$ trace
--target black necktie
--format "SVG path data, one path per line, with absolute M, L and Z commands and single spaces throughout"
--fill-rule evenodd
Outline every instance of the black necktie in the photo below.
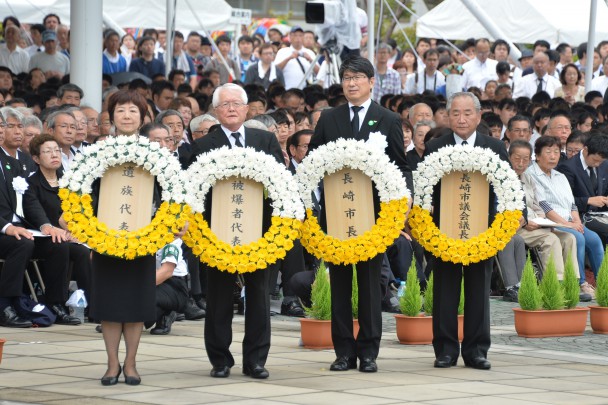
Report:
M 231 136 L 235 139 L 235 146 L 238 147 L 243 147 L 242 143 L 240 141 L 240 133 L 236 132 L 232 133 L 231 132 Z
M 542 91 L 543 91 L 543 80 L 542 78 L 538 78 L 538 84 L 537 88 L 536 93 L 538 93 Z
M 462 146 L 467 145 L 468 145 L 468 143 L 465 139 L 464 141 L 462 141 L 461 145 L 464 145 Z
M 598 183 L 596 174 L 594 168 L 590 167 L 589 168 L 589 174 L 592 186 L 594 191 L 597 196 L 598 193 Z
M 358 137 L 360 124 L 359 117 L 359 111 L 363 109 L 363 107 L 359 106 L 352 106 L 351 108 L 353 112 L 354 113 L 353 118 L 351 121 L 352 132 L 355 138 L 357 138 Z

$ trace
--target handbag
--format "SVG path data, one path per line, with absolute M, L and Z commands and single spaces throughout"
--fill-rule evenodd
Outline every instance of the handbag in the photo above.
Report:
M 17 301 L 15 305 L 15 309 L 18 315 L 23 318 L 31 321 L 35 326 L 44 327 L 52 326 L 56 319 L 56 315 L 45 305 L 32 300 L 29 296 L 22 295 Z

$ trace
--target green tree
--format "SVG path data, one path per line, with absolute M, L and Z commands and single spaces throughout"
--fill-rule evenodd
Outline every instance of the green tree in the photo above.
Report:
M 596 281 L 596 298 L 598 305 L 604 307 L 608 307 L 608 247 L 605 253 L 604 252 L 604 257 L 600 267 Z
M 580 298 L 579 296 L 580 290 L 579 283 L 575 273 L 573 261 L 570 253 L 567 258 L 565 267 L 564 272 L 564 278 L 562 283 L 562 287 L 565 307 L 569 309 L 575 308 L 579 302 Z
M 352 285 L 352 299 L 351 297 L 352 305 L 352 309 L 353 319 L 358 319 L 358 309 L 359 305 L 358 288 L 358 282 L 357 278 L 356 265 L 353 265 L 352 268 L 353 272 Z
M 432 316 L 433 314 L 433 291 L 434 277 L 432 272 L 431 272 L 424 295 L 424 311 L 427 316 Z
M 546 310 L 556 310 L 564 308 L 564 296 L 558 279 L 553 257 L 550 257 L 547 267 L 543 275 L 540 285 L 542 308 Z
M 331 320 L 331 293 L 329 276 L 324 262 L 322 261 L 317 271 L 312 287 L 311 298 L 312 304 L 310 308 L 305 307 L 305 311 L 308 317 L 319 320 Z
M 526 310 L 539 310 L 541 307 L 541 295 L 538 284 L 531 261 L 529 253 L 527 259 L 523 272 L 518 295 L 518 299 L 521 309 Z
M 407 316 L 418 316 L 422 306 L 422 298 L 420 288 L 420 284 L 418 279 L 415 258 L 413 258 L 407 274 L 407 277 L 404 294 L 400 298 L 400 308 L 402 313 Z

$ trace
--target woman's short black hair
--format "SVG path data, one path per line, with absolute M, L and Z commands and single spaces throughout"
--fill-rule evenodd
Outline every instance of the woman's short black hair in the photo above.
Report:
M 368 79 L 374 77 L 375 73 L 374 67 L 369 60 L 360 56 L 352 56 L 344 60 L 340 68 L 339 73 L 340 79 L 342 79 L 346 71 L 350 71 L 354 73 L 362 73 L 366 75 Z
M 549 147 L 556 146 L 561 149 L 561 144 L 560 140 L 556 137 L 551 136 L 547 136 L 545 135 L 537 139 L 535 143 L 534 150 L 536 156 L 540 155 L 543 149 Z

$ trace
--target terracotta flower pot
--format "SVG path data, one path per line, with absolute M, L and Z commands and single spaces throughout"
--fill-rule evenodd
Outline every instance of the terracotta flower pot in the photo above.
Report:
M 331 320 L 318 320 L 307 318 L 300 318 L 301 328 L 301 336 L 303 345 L 305 348 L 321 350 L 322 349 L 333 349 L 333 343 L 331 335 Z M 359 330 L 359 325 L 358 320 L 354 319 L 353 322 L 353 327 L 354 337 L 357 337 Z
M 4 343 L 7 341 L 3 339 L 0 339 L 0 364 L 1 362 L 3 353 L 3 349 Z
M 590 306 L 590 322 L 594 333 L 599 334 L 608 334 L 608 307 L 594 306 Z
M 520 308 L 513 308 L 515 324 L 515 329 L 519 336 L 531 338 L 534 337 L 545 337 L 576 336 L 583 335 L 586 327 L 589 308 L 585 307 L 576 307 L 578 308 L 559 310 L 551 310 L 527 311 Z
M 462 342 L 464 337 L 464 315 L 458 315 L 458 320 L 457 318 L 458 324 L 458 338 L 459 342 Z
M 431 344 L 433 339 L 432 316 L 426 316 L 423 314 L 413 317 L 400 314 L 396 314 L 394 315 L 396 322 L 396 331 L 399 343 L 404 344 L 416 345 Z

